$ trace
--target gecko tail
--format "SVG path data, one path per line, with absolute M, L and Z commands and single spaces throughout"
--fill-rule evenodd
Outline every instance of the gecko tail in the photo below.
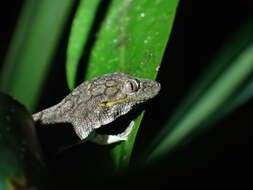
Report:
M 36 113 L 32 115 L 34 122 L 38 122 L 41 121 L 42 116 L 42 112 L 37 112 L 39 113 Z
M 37 122 L 41 124 L 53 124 L 58 123 L 63 121 L 61 120 L 63 119 L 59 118 L 59 113 L 58 115 L 57 109 L 59 105 L 56 105 L 41 111 L 32 115 L 34 122 Z

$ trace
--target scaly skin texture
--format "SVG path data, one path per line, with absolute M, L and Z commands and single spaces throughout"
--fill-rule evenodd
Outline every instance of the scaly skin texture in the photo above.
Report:
M 33 116 L 34 121 L 42 124 L 68 123 L 72 124 L 76 133 L 80 138 L 82 140 L 87 138 L 96 129 L 113 121 L 120 116 L 125 114 L 131 110 L 136 105 L 152 98 L 157 95 L 160 89 L 160 84 L 156 81 L 132 77 L 123 73 L 114 73 L 110 74 L 107 74 L 82 83 L 76 88 L 58 104 L 35 114 Z

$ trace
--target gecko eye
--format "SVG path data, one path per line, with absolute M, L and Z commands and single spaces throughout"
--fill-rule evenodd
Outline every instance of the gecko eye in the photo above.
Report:
M 130 92 L 128 93 L 133 92 L 134 92 L 138 90 L 139 88 L 139 83 L 135 80 L 128 80 L 125 84 L 125 88 L 126 92 Z

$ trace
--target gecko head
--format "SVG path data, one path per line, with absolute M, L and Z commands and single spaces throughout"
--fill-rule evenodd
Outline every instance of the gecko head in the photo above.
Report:
M 131 110 L 134 106 L 146 101 L 154 97 L 159 93 L 160 89 L 160 85 L 158 82 L 151 80 L 133 77 L 122 73 L 114 73 L 108 74 L 94 79 L 92 92 L 96 92 L 96 98 L 97 112 L 99 115 L 100 120 L 103 126 L 104 125 L 111 122 L 120 116 L 125 114 Z

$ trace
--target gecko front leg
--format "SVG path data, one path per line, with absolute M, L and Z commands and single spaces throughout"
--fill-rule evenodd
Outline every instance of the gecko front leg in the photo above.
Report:
M 128 127 L 124 130 L 124 132 L 114 135 L 99 134 L 95 132 L 94 133 L 89 139 L 89 141 L 90 141 L 97 144 L 102 145 L 106 145 L 115 143 L 128 140 L 128 138 L 131 133 L 133 129 L 134 124 L 134 120 L 133 122 L 132 120 Z

